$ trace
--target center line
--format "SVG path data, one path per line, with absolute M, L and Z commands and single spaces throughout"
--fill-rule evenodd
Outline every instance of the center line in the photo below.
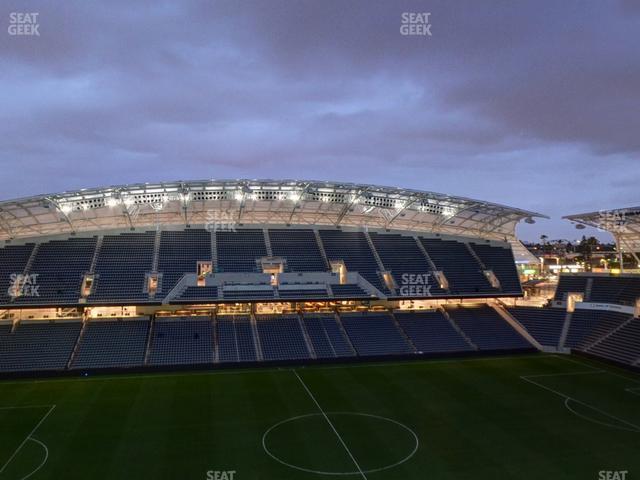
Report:
M 296 370 L 292 370 L 308 394 L 316 405 L 320 412 L 328 423 L 338 438 L 340 442 L 346 451 L 361 475 L 364 480 L 368 479 L 353 455 L 337 430 L 329 418 L 305 383 L 299 375 Z

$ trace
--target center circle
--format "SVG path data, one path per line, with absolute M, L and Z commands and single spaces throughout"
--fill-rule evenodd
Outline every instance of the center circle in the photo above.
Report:
M 396 467 L 406 462 L 414 456 L 419 446 L 419 438 L 412 429 L 395 420 L 377 415 L 354 412 L 327 412 L 302 415 L 283 420 L 270 427 L 263 435 L 262 440 L 263 449 L 271 458 L 288 467 L 310 473 L 337 476 L 357 475 L 378 472 Z M 365 466 L 360 461 L 358 453 L 373 451 L 379 464 Z M 325 466 L 327 462 L 331 463 L 332 453 L 334 462 L 338 462 L 336 455 L 340 455 L 343 468 L 328 470 Z M 301 451 L 312 454 L 322 458 L 313 458 L 305 457 L 306 462 L 294 457 Z M 307 464 L 315 461 L 321 463 L 312 465 Z M 353 459 L 358 461 L 358 467 Z

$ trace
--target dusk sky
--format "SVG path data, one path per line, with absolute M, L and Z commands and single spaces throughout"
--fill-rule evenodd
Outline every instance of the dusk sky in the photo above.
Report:
M 95 186 L 180 179 L 281 178 L 348 181 L 414 188 L 478 198 L 544 213 L 553 219 L 519 227 L 520 237 L 533 240 L 545 232 L 552 238 L 574 239 L 590 230 L 577 231 L 561 215 L 640 204 L 640 1 L 426 1 L 258 1 L 42 2 L 3 1 L 0 10 L 4 27 L 0 42 L 0 200 Z M 404 36 L 400 31 L 403 12 L 428 12 L 431 35 Z M 12 12 L 37 12 L 38 35 L 9 35 Z

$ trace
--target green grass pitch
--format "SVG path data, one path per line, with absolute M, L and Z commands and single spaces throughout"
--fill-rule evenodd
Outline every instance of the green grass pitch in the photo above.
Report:
M 629 479 L 640 477 L 640 376 L 579 358 L 539 354 L 533 355 L 408 362 L 261 369 L 0 382 L 0 480 L 41 479 L 204 479 L 225 478 L 237 480 L 342 479 L 598 479 L 601 471 L 627 470 Z

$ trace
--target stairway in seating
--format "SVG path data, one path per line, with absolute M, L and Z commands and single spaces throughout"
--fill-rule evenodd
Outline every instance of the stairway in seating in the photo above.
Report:
M 160 250 L 161 238 L 161 230 L 158 228 L 155 233 L 154 242 L 153 253 L 152 272 L 157 272 L 158 270 L 159 254 Z
M 210 232 L 211 240 L 211 253 L 212 269 L 212 273 L 214 273 L 219 270 L 218 269 L 217 267 L 218 263 L 217 242 L 217 237 L 215 229 Z
M 357 356 L 357 352 L 350 338 L 345 329 L 339 314 L 336 309 L 335 313 L 334 311 L 334 316 L 339 329 L 340 329 L 350 348 L 353 356 Z
M 630 316 L 628 319 L 606 334 L 601 337 L 597 339 L 592 343 L 583 349 L 588 352 L 590 349 L 599 344 L 608 338 L 612 335 L 620 330 L 630 323 L 630 322 L 634 320 L 634 316 Z
M 382 274 L 387 271 L 380 257 L 370 236 L 368 231 L 363 231 L 364 235 L 376 262 L 379 270 L 378 275 L 382 284 L 390 291 L 392 295 L 396 295 L 395 284 L 389 285 Z M 393 283 L 393 277 L 392 280 Z
M 594 280 L 593 278 L 588 278 L 586 282 L 584 296 L 583 301 L 587 302 L 591 300 L 591 296 Z
M 103 235 L 99 235 L 97 239 L 93 257 L 92 258 L 91 265 L 89 271 L 90 275 L 95 273 L 95 269 L 100 253 L 104 237 Z
M 464 242 L 464 243 L 472 257 L 473 257 L 481 268 L 482 270 L 486 270 L 488 269 L 484 263 L 472 247 L 468 242 Z
M 80 332 L 76 340 L 74 347 L 68 360 L 66 365 L 66 369 L 69 370 L 74 360 L 84 335 L 86 326 L 90 320 L 84 318 Z
M 412 349 L 414 353 L 417 353 L 418 351 L 413 341 L 407 334 L 402 327 L 398 321 L 395 315 L 393 310 L 392 309 L 389 313 L 397 329 L 401 334 L 407 343 Z
M 331 270 L 331 266 L 327 257 L 321 237 L 318 230 L 314 229 L 314 233 L 319 250 L 323 259 L 325 263 L 325 265 L 328 271 Z
M 259 334 L 257 328 L 257 322 L 255 314 L 252 312 L 250 316 L 250 322 L 256 353 L 256 357 L 258 361 L 263 361 L 264 359 Z
M 306 345 L 307 349 L 309 352 L 311 358 L 313 359 L 318 358 L 314 348 L 310 337 L 306 327 L 305 323 L 302 318 L 302 314 L 298 313 L 297 316 L 298 322 L 302 332 Z
M 572 313 L 568 311 L 565 317 L 565 320 L 558 344 L 558 349 L 562 350 L 566 348 L 565 345 L 566 339 L 568 335 L 571 323 Z
M 479 347 L 471 341 L 471 340 L 461 328 L 457 324 L 449 314 L 445 308 L 440 305 L 438 309 L 451 325 L 466 342 L 472 349 L 478 351 Z
M 269 257 L 273 257 L 273 252 L 270 238 L 269 234 L 268 229 L 264 228 L 263 231 L 265 245 L 267 254 Z
M 153 334 L 155 322 L 155 315 L 151 317 L 150 322 L 145 350 L 144 361 L 144 365 L 148 365 L 149 357 L 151 352 L 153 339 Z
M 22 273 L 25 276 L 29 274 L 39 250 L 41 244 L 37 242 L 32 250 L 28 260 Z
M 213 354 L 213 363 L 219 363 L 219 347 L 217 327 L 217 317 L 213 313 L 211 319 L 212 332 Z

